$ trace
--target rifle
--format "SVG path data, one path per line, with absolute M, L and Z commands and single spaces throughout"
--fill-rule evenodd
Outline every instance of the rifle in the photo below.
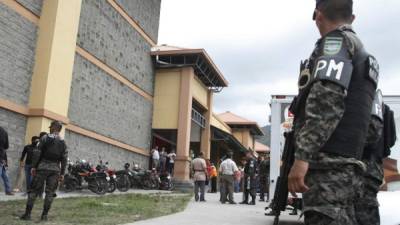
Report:
M 279 219 L 281 212 L 286 210 L 288 198 L 288 176 L 291 168 L 294 162 L 294 154 L 295 150 L 294 143 L 294 131 L 284 133 L 285 138 L 285 142 L 284 149 L 282 157 L 282 165 L 280 169 L 280 174 L 278 178 L 277 177 L 277 182 L 275 190 L 274 197 L 270 206 L 268 207 L 272 210 L 270 214 L 275 216 L 274 225 L 279 225 Z

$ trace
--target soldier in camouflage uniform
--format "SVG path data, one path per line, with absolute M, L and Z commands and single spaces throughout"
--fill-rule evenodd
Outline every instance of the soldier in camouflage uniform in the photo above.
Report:
M 246 164 L 244 170 L 244 191 L 243 196 L 244 194 L 244 200 L 239 204 L 244 204 L 255 205 L 256 203 L 256 189 L 257 181 L 256 179 L 257 161 L 250 150 L 249 149 L 246 153 Z M 249 203 L 249 195 L 250 195 L 252 199 Z
M 355 205 L 356 217 L 359 225 L 380 225 L 379 204 L 377 198 L 377 194 L 383 182 L 383 167 L 382 162 L 380 162 L 375 159 L 364 159 L 363 161 L 366 165 L 366 172 L 364 172 L 364 176 L 362 179 L 362 190 L 357 199 Z
M 45 197 L 43 211 L 40 219 L 46 221 L 53 200 L 56 196 L 56 191 L 58 186 L 58 182 L 63 180 L 68 156 L 67 147 L 64 141 L 59 135 L 62 128 L 61 122 L 55 121 L 50 124 L 50 134 L 46 135 L 42 137 L 38 146 L 40 153 L 39 159 L 35 162 L 33 162 L 32 169 L 32 174 L 34 177 L 31 186 L 31 188 L 28 192 L 28 197 L 25 214 L 20 218 L 23 220 L 31 220 L 31 213 L 36 199 L 41 193 L 45 184 L 45 191 L 46 195 Z
M 269 201 L 269 182 L 270 164 L 269 157 L 267 156 L 262 156 L 260 161 L 258 170 L 259 174 L 260 190 L 260 201 L 265 201 L 265 194 L 266 192 L 267 196 L 266 200 Z
M 373 100 L 378 80 L 378 65 L 374 57 L 367 53 L 350 25 L 354 19 L 352 12 L 353 5 L 352 0 L 317 0 L 317 4 L 314 14 L 314 19 L 322 37 L 317 43 L 311 57 L 302 64 L 299 80 L 299 92 L 292 109 L 295 116 L 294 124 L 295 140 L 295 161 L 289 175 L 288 191 L 303 193 L 305 224 L 310 225 L 356 225 L 354 202 L 355 198 L 361 187 L 361 174 L 365 166 L 360 160 L 366 140 Z
M 370 126 L 368 132 L 368 137 L 362 160 L 366 166 L 366 170 L 363 175 L 362 179 L 363 183 L 362 190 L 355 202 L 357 220 L 359 225 L 380 225 L 379 202 L 378 204 L 377 196 L 384 177 L 382 159 L 388 156 L 389 151 L 385 151 L 386 148 L 390 149 L 395 142 L 390 143 L 384 142 L 393 135 L 391 129 L 386 129 L 393 126 L 389 121 L 394 121 L 394 119 L 390 118 L 393 114 L 388 106 L 383 104 L 382 99 L 382 95 L 380 91 L 378 91 L 374 102 L 372 113 Z

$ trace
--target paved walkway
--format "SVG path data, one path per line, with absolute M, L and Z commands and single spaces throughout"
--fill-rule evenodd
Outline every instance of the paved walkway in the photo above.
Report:
M 266 217 L 264 214 L 264 208 L 268 203 L 259 203 L 258 201 L 256 206 L 242 205 L 231 205 L 227 204 L 223 205 L 219 202 L 219 194 L 207 194 L 206 198 L 207 202 L 196 203 L 192 200 L 185 211 L 180 213 L 148 220 L 142 221 L 126 225 L 153 225 L 157 224 L 168 225 L 229 225 L 273 225 L 273 217 Z M 281 217 L 281 221 L 280 225 L 299 225 L 303 223 L 297 219 L 299 217 L 282 215 Z M 242 199 L 242 194 L 236 194 L 234 198 L 238 201 Z
M 82 197 L 100 197 L 105 195 L 102 195 L 98 195 L 88 190 L 81 190 L 83 191 L 78 191 L 69 193 L 61 192 L 57 192 L 57 197 L 60 198 Z M 113 194 L 113 195 L 126 194 L 169 194 L 173 193 L 169 191 L 149 190 L 130 189 L 126 192 L 120 192 L 116 190 Z M 23 193 L 17 193 L 13 196 L 8 196 L 3 193 L 0 193 L 0 201 L 7 201 L 20 200 L 24 200 L 28 197 Z M 106 195 L 110 195 L 111 194 L 106 194 Z

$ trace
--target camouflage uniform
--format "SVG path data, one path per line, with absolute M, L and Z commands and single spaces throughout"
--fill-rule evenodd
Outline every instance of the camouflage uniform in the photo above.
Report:
M 244 170 L 244 190 L 243 194 L 244 200 L 240 203 L 243 204 L 248 204 L 255 205 L 256 195 L 256 186 L 257 184 L 256 175 L 257 161 L 253 158 L 247 160 Z M 249 195 L 250 195 L 252 199 L 250 203 L 249 202 Z
M 380 223 L 379 204 L 377 198 L 377 194 L 381 185 L 383 182 L 384 173 L 383 175 L 383 167 L 381 159 L 380 159 L 373 156 L 362 159 L 366 166 L 366 170 L 363 174 L 362 181 L 362 190 L 357 197 L 356 204 L 355 203 L 356 217 L 359 225 L 379 225 Z M 368 141 L 367 145 L 375 143 L 379 141 L 379 139 L 382 135 L 383 125 L 381 121 L 373 118 L 370 125 L 368 132 Z
M 296 137 L 296 151 L 295 158 L 309 162 L 309 169 L 304 181 L 310 189 L 310 190 L 303 194 L 305 221 L 306 224 L 319 225 L 334 224 L 341 225 L 345 224 L 347 225 L 356 224 L 353 201 L 361 187 L 361 183 L 360 174 L 363 168 L 363 164 L 359 160 L 332 155 L 328 153 L 320 153 L 318 152 L 322 145 L 327 141 L 339 122 L 344 111 L 344 107 L 343 100 L 345 95 L 340 86 L 329 83 L 316 82 L 312 88 L 308 98 L 306 110 L 307 114 L 310 119 L 308 125 L 304 126 L 300 129 L 295 127 Z
M 347 93 L 341 86 L 333 82 L 322 81 L 320 80 L 313 83 L 306 100 L 305 105 L 305 115 L 302 121 L 296 121 L 294 125 L 295 137 L 295 159 L 309 162 L 309 169 L 306 175 L 305 180 L 306 185 L 310 188 L 303 196 L 304 206 L 305 224 L 320 225 L 352 225 L 358 224 L 355 217 L 354 200 L 359 192 L 362 184 L 361 175 L 365 169 L 365 165 L 360 161 L 354 158 L 342 157 L 338 155 L 328 153 L 320 152 L 320 150 L 327 142 L 336 129 L 345 112 L 345 100 Z M 358 48 L 361 44 L 353 35 L 346 33 L 350 36 L 343 37 L 343 45 L 347 46 L 350 56 L 354 55 L 354 50 Z M 321 38 L 317 43 L 309 61 L 314 63 L 321 54 L 321 48 L 325 48 L 322 42 L 324 38 Z M 351 30 L 351 25 L 345 25 L 337 29 L 345 30 L 346 29 Z M 299 86 L 301 86 L 301 80 L 299 80 Z
M 42 216 L 44 215 L 46 216 L 56 195 L 60 175 L 64 175 L 67 162 L 68 154 L 66 147 L 65 142 L 60 139 L 60 137 L 52 134 L 50 134 L 42 137 L 38 146 L 38 148 L 40 151 L 40 156 L 37 162 L 33 162 L 33 166 L 36 170 L 36 176 L 34 176 L 31 186 L 31 188 L 28 192 L 28 197 L 27 206 L 26 212 L 30 213 L 34 205 L 36 199 L 42 192 L 45 185 L 45 194 L 46 192 L 44 203 L 43 212 Z M 43 159 L 43 154 L 47 154 L 44 150 L 44 145 L 52 145 L 54 140 L 61 141 L 62 144 L 58 147 L 64 148 L 60 151 L 63 151 L 62 156 L 59 162 L 55 162 L 50 160 Z
M 269 160 L 265 159 L 259 163 L 259 173 L 260 191 L 260 200 L 263 201 L 265 200 L 265 193 L 267 193 L 267 202 L 269 199 L 269 189 L 268 191 L 269 183 L 269 175 L 270 165 Z
M 366 165 L 367 169 L 362 178 L 362 191 L 358 197 L 356 201 L 355 207 L 357 220 L 359 225 L 379 225 L 380 223 L 379 204 L 377 198 L 377 194 L 379 191 L 379 189 L 383 182 L 383 168 L 382 163 L 374 159 L 369 160 L 362 160 Z

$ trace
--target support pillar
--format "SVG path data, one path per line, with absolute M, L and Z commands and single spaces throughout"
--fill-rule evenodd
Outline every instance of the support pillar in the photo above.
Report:
M 180 86 L 179 103 L 178 122 L 177 145 L 176 157 L 174 173 L 175 185 L 178 189 L 186 189 L 191 186 L 190 177 L 190 161 L 189 152 L 190 144 L 191 122 L 192 98 L 192 89 L 194 77 L 194 71 L 192 67 L 186 67 L 181 70 Z
M 77 35 L 79 23 L 82 0 L 44 0 L 41 15 L 39 22 L 39 29 L 34 68 L 32 79 L 29 103 L 31 117 L 28 118 L 26 136 L 26 142 L 29 143 L 31 136 L 37 135 L 42 131 L 48 131 L 48 127 L 51 121 L 49 118 L 61 120 L 64 123 L 68 123 L 68 111 L 71 85 L 75 54 Z
M 213 93 L 210 89 L 208 92 L 207 105 L 208 110 L 205 114 L 206 124 L 204 129 L 202 129 L 201 140 L 200 147 L 202 152 L 203 152 L 205 160 L 206 159 L 210 159 L 211 143 L 211 121 L 212 115 L 213 109 L 212 111 L 213 99 Z

